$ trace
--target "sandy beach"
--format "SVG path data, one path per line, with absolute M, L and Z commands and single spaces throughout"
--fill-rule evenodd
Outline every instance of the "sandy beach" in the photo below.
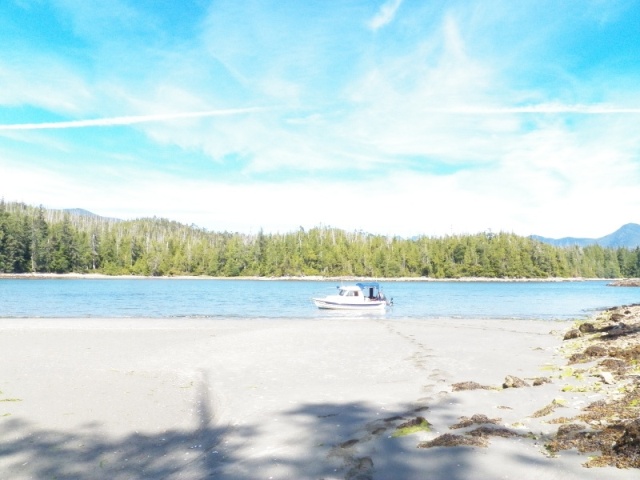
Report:
M 404 320 L 350 317 L 318 320 L 186 319 L 0 319 L 0 479 L 178 479 L 519 479 L 636 479 L 639 470 L 610 467 L 584 468 L 589 456 L 574 449 L 551 453 L 544 445 L 560 428 L 553 418 L 572 417 L 589 404 L 610 394 L 601 378 L 567 372 L 568 341 L 562 339 L 571 325 L 565 322 L 509 320 Z M 457 439 L 482 440 L 468 446 L 436 446 Z M 503 388 L 508 375 L 527 383 L 519 388 Z M 470 432 L 482 426 L 494 432 L 474 437 Z

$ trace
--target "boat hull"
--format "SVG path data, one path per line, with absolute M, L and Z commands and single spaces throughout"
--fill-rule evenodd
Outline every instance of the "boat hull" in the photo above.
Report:
M 362 310 L 366 311 L 373 310 L 384 310 L 387 306 L 387 302 L 383 300 L 377 301 L 370 301 L 359 303 L 351 303 L 331 301 L 332 300 L 314 298 L 313 300 L 316 306 L 321 309 L 344 310 Z

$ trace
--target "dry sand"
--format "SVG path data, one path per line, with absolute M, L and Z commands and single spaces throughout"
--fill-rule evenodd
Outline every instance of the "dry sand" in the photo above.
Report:
M 638 469 L 583 468 L 587 456 L 566 450 L 554 457 L 545 454 L 545 439 L 559 428 L 533 413 L 557 400 L 562 402 L 555 415 L 570 416 L 599 395 L 596 391 L 562 392 L 571 378 L 562 375 L 567 360 L 560 348 L 568 323 L 496 320 L 398 320 L 349 317 L 322 320 L 78 319 L 2 319 L 0 323 L 0 479 L 138 479 L 260 479 L 592 479 L 637 479 Z M 418 444 L 449 434 L 461 435 L 480 424 L 454 430 L 450 428 L 473 416 L 487 426 L 504 428 L 524 436 L 485 438 L 486 446 L 417 448 Z M 430 430 L 394 438 L 397 426 L 420 415 L 431 424 Z M 527 380 L 546 376 L 551 381 L 540 386 L 501 389 L 507 374 Z M 454 392 L 453 384 L 470 381 L 497 388 Z

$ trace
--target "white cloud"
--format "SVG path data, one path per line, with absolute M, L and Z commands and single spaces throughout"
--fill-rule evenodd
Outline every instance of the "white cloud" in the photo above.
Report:
M 94 95 L 90 87 L 76 67 L 63 59 L 40 54 L 29 50 L 14 52 L 13 61 L 0 59 L 0 105 L 16 106 L 27 105 L 52 111 L 57 113 L 74 114 L 81 114 L 90 110 L 94 104 Z
M 473 233 L 489 230 L 550 236 L 601 236 L 611 232 L 624 223 L 637 220 L 633 215 L 640 207 L 640 197 L 630 171 L 622 164 L 610 161 L 610 151 L 572 150 L 561 134 L 551 134 L 544 138 L 528 139 L 536 148 L 513 153 L 510 159 L 495 167 L 442 176 L 400 171 L 362 181 L 315 179 L 311 177 L 294 182 L 257 182 L 240 184 L 223 180 L 188 180 L 152 171 L 142 172 L 131 169 L 94 168 L 92 172 L 86 172 L 88 181 L 40 167 L 27 170 L 3 164 L 0 189 L 7 200 L 16 200 L 52 208 L 82 207 L 101 215 L 128 219 L 149 216 L 163 217 L 215 230 L 282 232 L 296 230 L 300 225 L 309 228 L 323 224 L 345 229 L 404 236 Z M 581 157 L 580 174 L 571 171 L 566 162 L 577 156 Z M 561 149 L 562 158 L 556 157 L 558 169 L 548 168 L 554 162 L 547 156 L 555 148 Z M 564 183 L 563 175 L 569 175 L 569 184 Z M 550 143 L 545 148 L 542 139 Z
M 499 104 L 499 99 L 495 92 L 498 81 L 495 72 L 477 60 L 468 57 L 453 18 L 448 18 L 443 26 L 403 56 L 383 59 L 372 69 L 353 83 L 349 91 L 353 106 L 347 125 L 342 127 L 360 141 L 371 145 L 386 155 L 421 155 L 427 157 L 438 157 L 441 162 L 495 159 L 499 146 L 495 139 L 518 130 L 518 120 L 513 116 L 504 115 L 500 118 L 487 116 L 467 117 L 460 115 L 458 110 L 471 108 L 475 105 Z
M 380 8 L 374 17 L 370 20 L 369 24 L 369 28 L 375 31 L 379 29 L 392 22 L 396 15 L 397 11 L 402 3 L 402 0 L 387 0 Z
M 139 29 L 141 25 L 146 26 L 150 21 L 137 10 L 121 0 L 110 0 L 107 5 L 100 2 L 86 2 L 82 0 L 54 0 L 53 2 L 59 14 L 69 20 L 76 35 L 100 42 L 117 40 L 118 35 L 114 35 L 114 30 L 120 31 L 131 29 Z

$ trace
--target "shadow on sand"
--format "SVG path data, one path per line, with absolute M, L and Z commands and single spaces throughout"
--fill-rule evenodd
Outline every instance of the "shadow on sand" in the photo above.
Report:
M 301 449 L 299 455 L 286 455 L 286 449 L 274 449 L 273 454 L 243 458 L 226 445 L 227 438 L 233 437 L 234 443 L 250 441 L 260 434 L 261 424 L 238 427 L 219 426 L 214 422 L 207 381 L 199 389 L 198 402 L 202 405 L 197 426 L 190 430 L 171 430 L 155 435 L 132 434 L 120 439 L 106 438 L 98 424 L 86 425 L 83 430 L 72 433 L 39 429 L 25 421 L 8 417 L 0 421 L 0 478 L 23 479 L 204 479 L 208 478 L 242 480 L 259 478 L 302 479 L 344 479 L 348 480 L 445 478 L 449 480 L 464 480 L 476 477 L 478 455 L 485 456 L 487 452 L 485 448 L 466 447 L 418 449 L 419 435 L 394 436 L 397 427 L 417 417 L 430 418 L 437 415 L 440 423 L 451 425 L 456 422 L 454 398 L 428 405 L 407 405 L 393 411 L 365 403 L 319 403 L 305 404 L 285 412 L 286 421 L 303 427 L 305 437 L 297 440 L 313 447 Z M 494 458 L 521 469 L 550 474 L 549 478 L 556 478 L 555 466 L 538 451 L 515 445 Z M 577 462 L 571 469 L 563 471 L 563 479 L 581 478 L 582 469 Z M 261 438 L 260 443 L 276 446 L 269 438 Z
M 26 421 L 7 417 L 0 421 L 0 478 L 29 479 L 203 479 L 207 478 L 245 480 L 264 477 L 265 471 L 273 478 L 327 479 L 422 478 L 429 466 L 421 462 L 416 465 L 414 455 L 407 457 L 402 454 L 409 444 L 415 450 L 415 439 L 403 440 L 390 437 L 396 426 L 418 414 L 415 407 L 407 407 L 406 411 L 390 411 L 381 416 L 379 408 L 362 403 L 326 403 L 305 405 L 286 412 L 286 417 L 303 426 L 312 447 L 297 457 L 276 454 L 242 459 L 226 446 L 226 436 L 248 440 L 260 432 L 260 425 L 237 427 L 217 426 L 213 420 L 206 383 L 200 389 L 198 399 L 201 406 L 197 428 L 184 430 L 174 429 L 155 435 L 131 434 L 120 439 L 107 437 L 99 424 L 91 424 L 73 432 L 40 429 Z M 456 466 L 453 472 L 445 464 L 439 471 L 446 471 L 450 480 L 468 478 L 469 470 L 464 468 L 466 451 L 459 449 L 447 453 L 447 461 Z
M 99 423 L 85 425 L 82 430 L 71 433 L 67 431 L 41 430 L 24 420 L 7 417 L 0 421 L 0 478 L 20 479 L 24 478 L 45 479 L 135 479 L 209 478 L 222 462 L 234 462 L 233 455 L 220 449 L 227 428 L 215 426 L 206 381 L 198 392 L 199 413 L 197 426 L 191 430 L 169 430 L 156 435 L 132 434 L 118 439 L 106 437 Z M 252 434 L 251 429 L 244 429 L 240 433 L 248 436 Z

